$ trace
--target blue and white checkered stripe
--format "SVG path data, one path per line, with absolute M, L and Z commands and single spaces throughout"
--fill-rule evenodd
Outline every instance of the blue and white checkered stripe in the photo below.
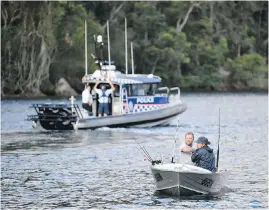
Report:
M 166 104 L 151 105 L 139 104 L 135 104 L 133 111 L 134 112 L 136 113 L 141 112 L 151 111 L 159 109 L 164 107 L 168 105 Z

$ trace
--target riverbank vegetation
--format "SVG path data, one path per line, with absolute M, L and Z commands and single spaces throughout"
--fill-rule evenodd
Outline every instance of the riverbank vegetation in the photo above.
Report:
M 109 20 L 110 28 L 111 56 L 119 69 L 124 71 L 125 66 L 124 47 L 124 19 L 128 19 L 128 43 L 133 42 L 134 46 L 135 72 L 147 74 L 153 73 L 162 77 L 164 86 L 178 86 L 186 90 L 232 91 L 237 90 L 268 90 L 268 1 L 247 1 L 201 2 L 197 1 L 145 2 L 83 2 L 55 1 L 27 2 L 1 1 L 1 54 L 1 95 L 57 95 L 56 88 L 61 77 L 79 94 L 83 88 L 81 80 L 85 73 L 84 48 L 84 21 L 87 20 L 88 42 L 88 68 L 90 73 L 97 69 L 91 55 L 94 51 L 93 34 L 100 34 L 104 36 L 104 42 L 106 47 L 106 21 Z M 105 56 L 107 59 L 107 48 L 105 47 Z M 129 69 L 131 69 L 131 60 L 129 60 Z

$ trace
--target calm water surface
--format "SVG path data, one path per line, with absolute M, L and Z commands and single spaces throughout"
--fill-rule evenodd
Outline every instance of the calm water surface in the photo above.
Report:
M 172 153 L 176 121 L 173 126 L 147 129 L 115 129 L 103 128 L 95 130 L 55 132 L 38 130 L 33 129 L 30 122 L 24 120 L 27 114 L 34 114 L 34 111 L 28 108 L 31 103 L 64 102 L 69 100 L 2 100 L 1 115 L 1 209 L 8 209 L 148 209 L 212 209 L 242 208 L 246 209 L 257 208 L 268 208 L 268 96 L 264 94 L 182 94 L 182 100 L 188 104 L 188 110 L 179 117 L 180 137 L 177 143 L 179 145 L 184 139 L 184 134 L 189 131 L 193 131 L 196 137 L 203 135 L 207 136 L 212 143 L 212 147 L 216 152 L 218 135 L 218 108 L 221 107 L 221 123 L 220 168 L 230 171 L 230 177 L 226 187 L 226 192 L 224 196 L 217 198 L 210 198 L 198 197 L 184 198 L 170 197 L 156 193 L 154 181 L 151 175 L 149 162 L 144 161 L 144 157 L 133 139 L 134 136 L 146 147 L 151 156 L 158 158 L 162 157 L 169 163 Z

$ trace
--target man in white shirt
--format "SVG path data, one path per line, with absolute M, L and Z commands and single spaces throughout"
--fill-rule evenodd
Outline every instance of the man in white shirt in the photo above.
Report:
M 90 94 L 91 89 L 90 85 L 87 85 L 82 93 L 82 107 L 89 112 L 89 115 L 92 115 L 92 103 L 93 101 L 91 93 Z
M 106 90 L 105 86 L 103 85 L 101 85 L 101 89 L 97 88 L 97 87 L 100 83 L 101 82 L 97 82 L 94 87 L 94 91 L 98 94 L 98 99 L 99 105 L 98 110 L 98 114 L 99 118 L 103 113 L 103 116 L 107 116 L 109 112 L 109 96 L 115 89 L 114 85 L 108 80 L 108 82 L 111 88 Z
M 189 132 L 185 134 L 185 142 L 183 142 L 180 146 L 180 151 L 186 153 L 190 153 L 195 151 L 196 149 L 193 144 L 194 138 L 194 134 L 191 132 Z
M 196 148 L 193 143 L 194 139 L 194 134 L 191 132 L 189 132 L 185 134 L 185 142 L 183 142 L 180 146 L 180 160 L 178 160 L 182 163 L 193 164 L 191 161 L 191 155 L 196 149 Z

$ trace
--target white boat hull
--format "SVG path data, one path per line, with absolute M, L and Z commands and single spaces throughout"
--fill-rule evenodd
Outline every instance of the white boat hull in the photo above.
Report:
M 132 113 L 128 114 L 111 116 L 101 117 L 94 117 L 83 119 L 79 119 L 74 126 L 75 129 L 93 129 L 101 127 L 151 127 L 161 125 L 166 125 L 170 123 L 175 117 L 184 112 L 187 108 L 186 104 L 185 104 L 180 101 L 176 102 L 177 103 L 170 104 L 165 107 L 156 110 L 138 113 Z
M 213 173 L 209 171 L 192 165 L 182 164 L 158 164 L 151 167 L 151 170 L 156 183 L 156 190 L 166 193 L 174 195 L 181 195 L 183 196 L 197 194 L 211 195 L 218 194 L 224 186 L 226 182 L 227 177 L 227 173 L 223 172 L 219 172 Z

